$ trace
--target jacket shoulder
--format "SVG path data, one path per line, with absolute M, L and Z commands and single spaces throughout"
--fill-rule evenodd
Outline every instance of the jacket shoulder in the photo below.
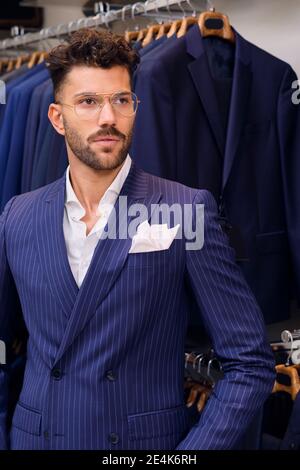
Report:
M 148 187 L 150 192 L 153 193 L 158 192 L 162 193 L 164 202 L 167 201 L 171 203 L 179 202 L 180 203 L 191 203 L 195 202 L 199 203 L 214 205 L 216 206 L 216 202 L 214 197 L 211 192 L 205 189 L 193 188 L 185 185 L 176 181 L 170 180 L 160 177 L 144 172 L 148 179 Z
M 5 206 L 4 211 L 8 207 L 10 208 L 9 212 L 9 216 L 13 215 L 14 217 L 23 213 L 26 214 L 37 202 L 46 197 L 52 193 L 57 191 L 63 182 L 64 176 L 54 182 L 39 188 L 35 190 L 24 193 L 13 197 Z

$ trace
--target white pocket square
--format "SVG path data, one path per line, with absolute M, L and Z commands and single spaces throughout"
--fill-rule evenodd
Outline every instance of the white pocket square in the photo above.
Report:
M 166 224 L 154 224 L 150 226 L 147 219 L 138 226 L 137 231 L 132 240 L 132 244 L 129 253 L 138 253 L 156 251 L 165 250 L 169 248 L 172 242 L 175 238 L 179 228 L 181 224 L 177 224 L 174 228 L 168 228 Z

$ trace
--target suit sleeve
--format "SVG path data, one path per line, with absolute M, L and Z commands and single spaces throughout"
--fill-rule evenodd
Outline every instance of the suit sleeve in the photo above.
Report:
M 271 391 L 275 379 L 273 355 L 266 339 L 263 317 L 254 297 L 236 263 L 233 249 L 229 247 L 227 238 L 218 223 L 216 202 L 208 191 L 198 191 L 194 201 L 194 211 L 197 204 L 204 204 L 204 244 L 201 250 L 186 251 L 186 276 L 193 292 L 206 329 L 211 339 L 214 350 L 223 367 L 224 378 L 218 382 L 197 423 L 179 445 L 177 449 L 232 449 L 243 434 Z
M 8 365 L 10 353 L 10 347 L 12 343 L 14 335 L 14 331 L 13 318 L 16 312 L 16 307 L 17 303 L 16 294 L 14 283 L 7 259 L 6 252 L 5 231 L 7 218 L 13 202 L 14 198 L 9 201 L 0 217 L 0 334 L 1 346 L 5 345 L 6 354 L 4 365 L 3 356 L 0 365 L 0 450 L 6 449 L 8 445 L 7 426 L 8 396 L 8 386 L 9 378 Z
M 283 76 L 278 97 L 277 114 L 277 128 L 279 139 L 281 164 L 283 180 L 285 210 L 288 235 L 296 281 L 298 298 L 300 301 L 300 253 L 299 249 L 300 243 L 300 187 L 299 183 L 300 165 L 300 92 L 296 74 L 291 67 L 287 67 Z

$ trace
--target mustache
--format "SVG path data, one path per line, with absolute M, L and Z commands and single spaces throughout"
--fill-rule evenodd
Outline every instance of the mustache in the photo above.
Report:
M 89 143 L 99 137 L 105 137 L 112 136 L 117 137 L 124 140 L 126 139 L 126 135 L 125 135 L 119 131 L 115 128 L 114 127 L 110 127 L 102 130 L 100 130 L 96 133 L 90 136 L 87 140 Z

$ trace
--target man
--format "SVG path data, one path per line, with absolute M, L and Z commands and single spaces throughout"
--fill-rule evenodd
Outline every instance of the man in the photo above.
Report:
M 60 45 L 49 53 L 48 66 L 54 83 L 55 101 L 49 108 L 49 118 L 57 131 L 65 136 L 69 161 L 65 176 L 50 185 L 14 198 L 8 203 L 1 217 L 0 246 L 0 272 L 1 338 L 9 342 L 14 319 L 10 292 L 17 288 L 28 333 L 27 358 L 23 387 L 14 413 L 10 437 L 10 448 L 16 449 L 225 449 L 233 447 L 270 392 L 274 380 L 273 359 L 266 341 L 261 313 L 234 260 L 234 255 L 217 221 L 215 202 L 209 192 L 191 188 L 147 174 L 135 166 L 128 154 L 138 99 L 131 91 L 131 81 L 138 57 L 122 38 L 111 34 L 83 29 L 73 35 L 69 45 Z M 224 371 L 224 379 L 218 382 L 197 424 L 191 425 L 183 394 L 184 360 L 184 343 L 191 298 L 197 303 L 202 319 Z M 167 222 L 167 212 L 159 209 L 174 206 L 181 208 L 191 207 L 191 231 L 201 230 L 201 208 L 204 204 L 204 243 L 193 244 L 181 225 Z M 3 369 L 0 377 L 1 431 L 1 448 L 8 446 L 8 432 L 5 427 L 8 373 Z M 133 231 L 134 208 L 138 208 L 143 215 Z

